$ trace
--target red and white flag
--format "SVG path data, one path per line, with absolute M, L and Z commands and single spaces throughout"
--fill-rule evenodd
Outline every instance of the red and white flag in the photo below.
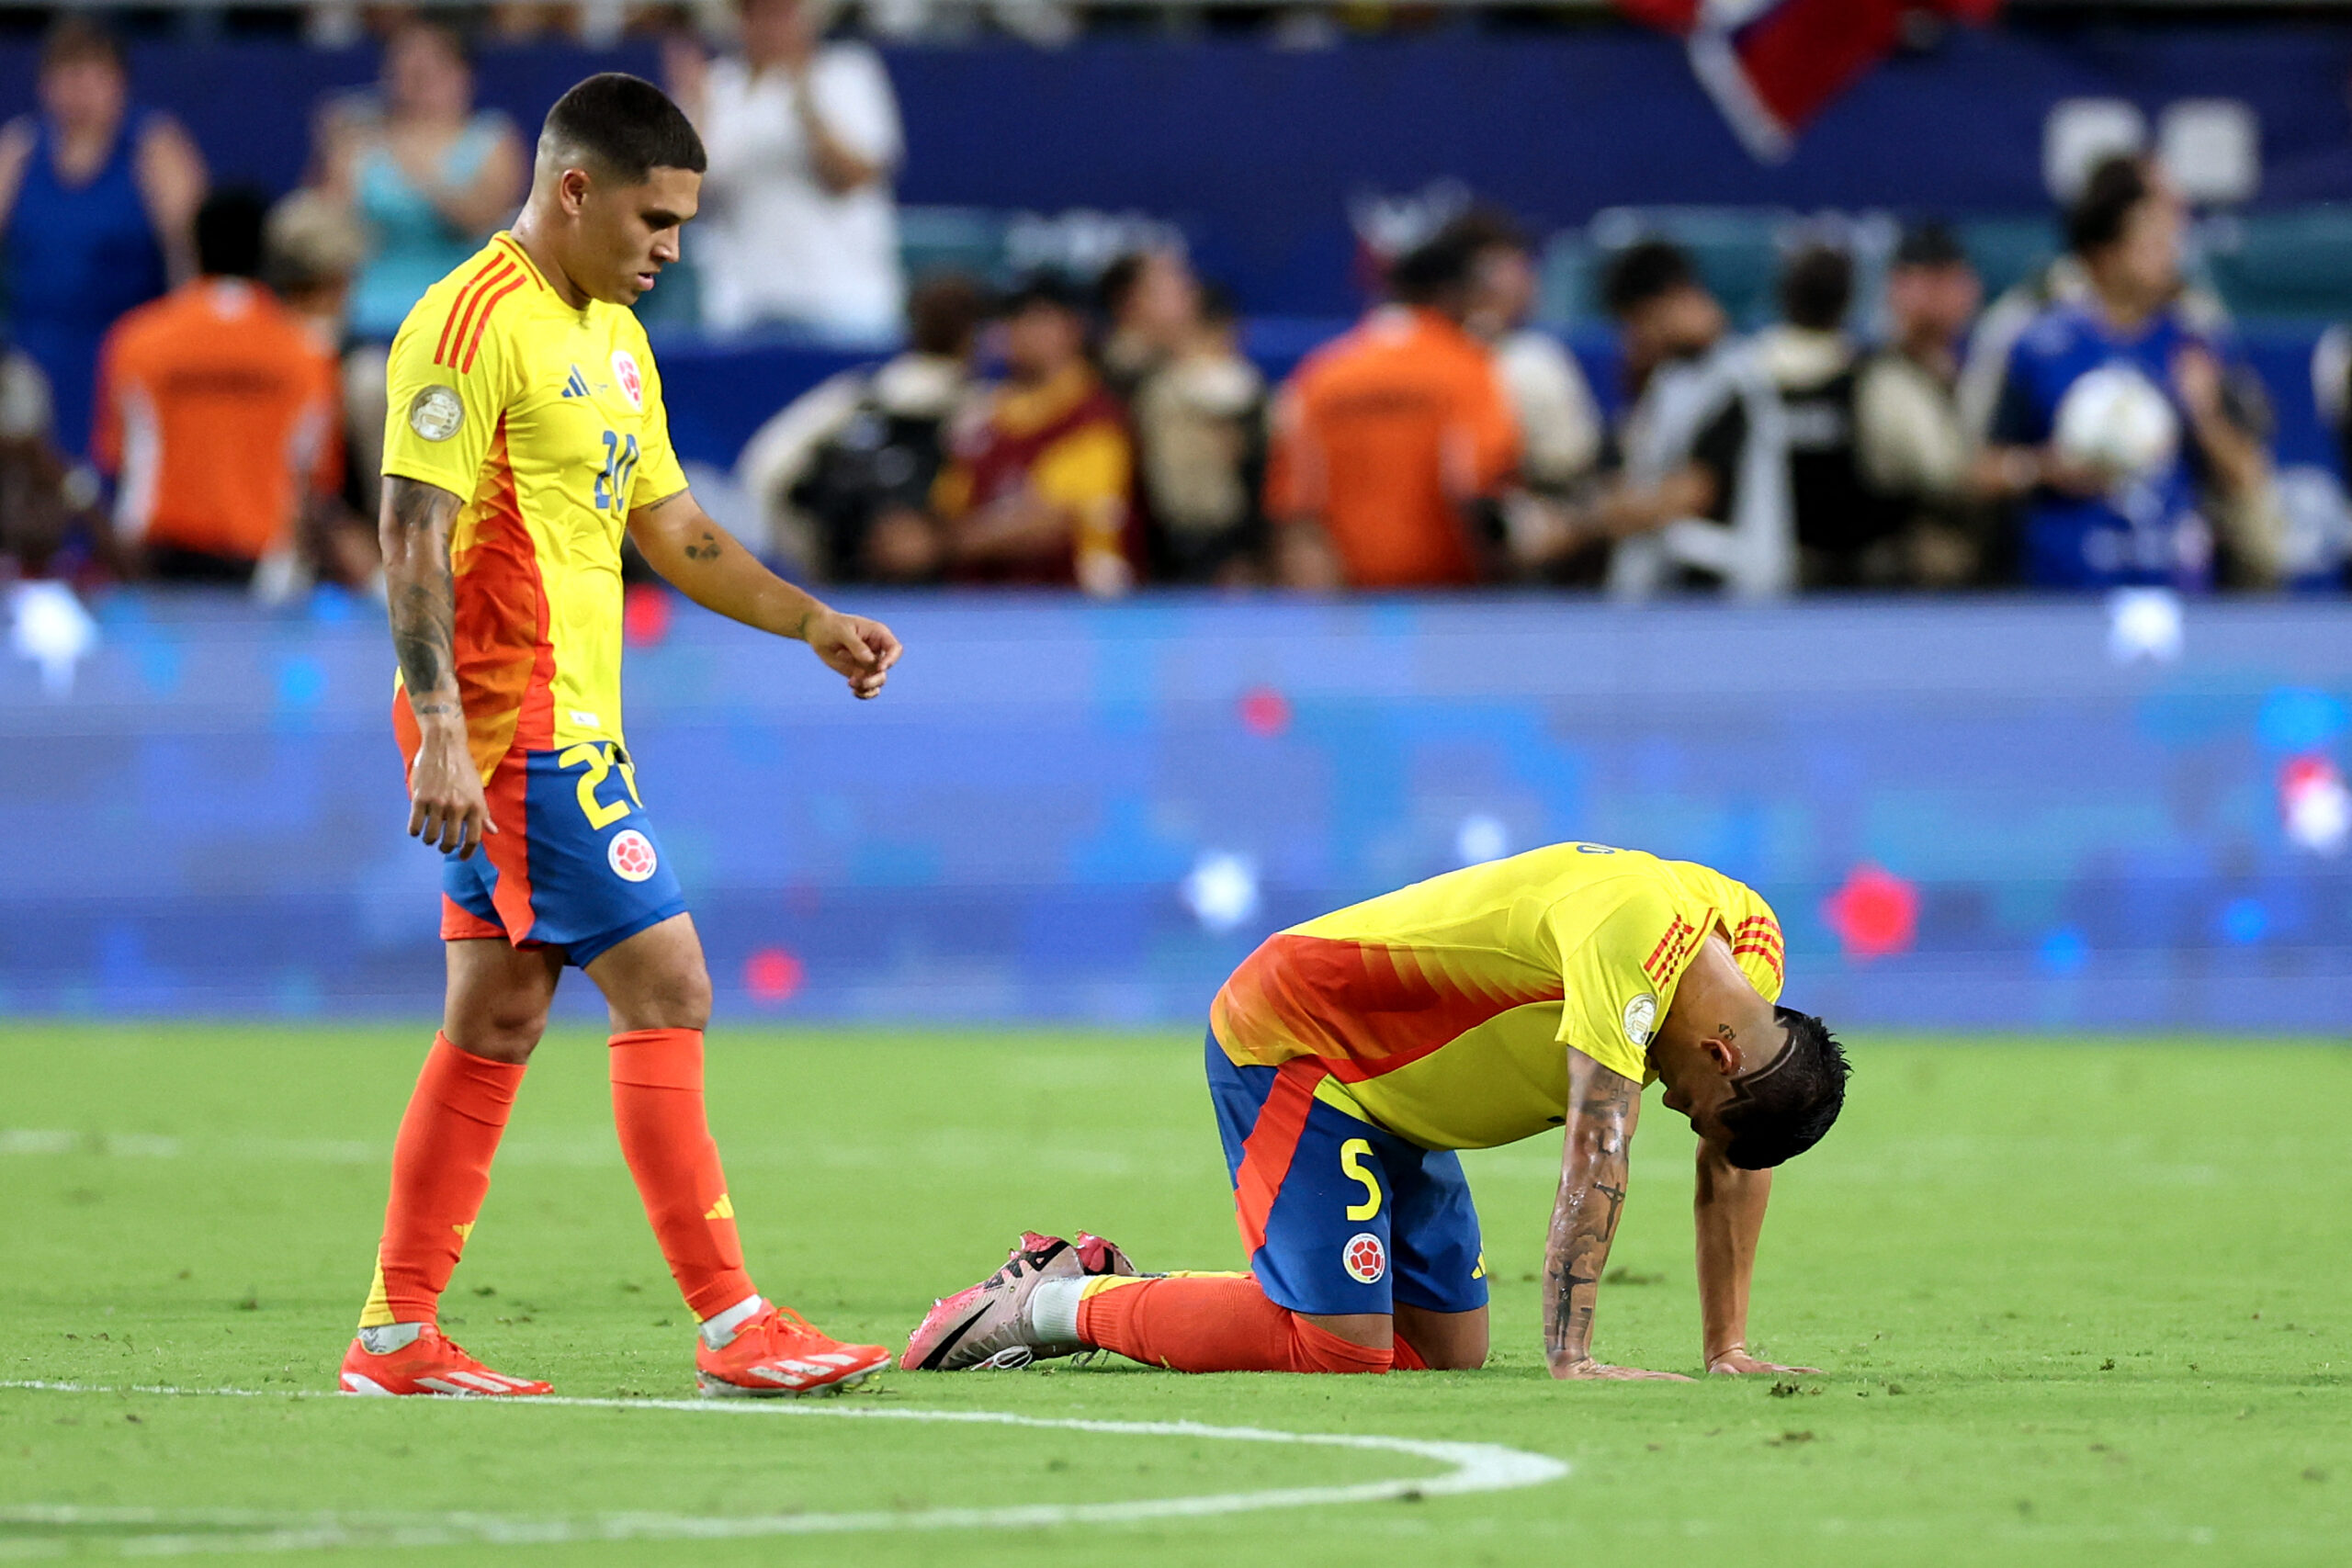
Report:
M 1615 0 L 1628 17 L 1684 38 L 1696 73 L 1747 150 L 1761 162 L 1781 162 L 1792 152 L 1796 133 L 1838 94 L 1892 52 L 1899 41 L 1905 14 L 1917 12 L 1976 23 L 1987 21 L 1998 11 L 2002 0 Z

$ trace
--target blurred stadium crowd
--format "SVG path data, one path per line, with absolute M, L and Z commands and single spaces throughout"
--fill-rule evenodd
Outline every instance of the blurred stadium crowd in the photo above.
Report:
M 2272 459 L 2269 397 L 2235 346 L 2226 310 L 2184 264 L 2191 205 L 2159 156 L 2087 148 L 2064 183 L 2065 253 L 1992 299 L 1952 227 L 1920 217 L 1870 257 L 1827 221 L 1783 241 L 1770 324 L 1738 333 L 1695 256 L 1663 231 L 1618 233 L 1590 268 L 1611 342 L 1582 356 L 1537 320 L 1544 246 L 1504 211 L 1460 200 L 1389 229 L 1366 254 L 1378 301 L 1274 384 L 1250 354 L 1241 302 L 1198 276 L 1173 231 L 1106 256 L 1006 279 L 906 265 L 891 192 L 905 138 L 883 57 L 812 0 L 744 0 L 659 15 L 666 83 L 701 127 L 712 164 L 689 260 L 653 297 L 662 328 L 716 337 L 787 331 L 832 344 L 898 344 L 779 407 L 736 462 L 740 524 L 797 576 L 861 583 L 1070 585 L 1102 597 L 1164 584 L 1374 591 L 1502 584 L 1760 597 L 1820 590 L 2341 589 L 2344 559 L 2302 549 Z M 273 204 L 248 188 L 209 188 L 204 152 L 167 112 L 134 100 L 118 37 L 85 13 L 66 13 L 47 33 L 35 106 L 0 131 L 7 345 L 0 379 L 0 574 L 243 584 L 272 599 L 318 581 L 369 588 L 385 346 L 411 303 L 516 209 L 528 179 L 528 129 L 476 106 L 470 39 L 441 12 L 315 10 L 311 25 L 373 28 L 384 43 L 380 84 L 317 107 L 308 184 Z M 628 25 L 624 8 L 503 5 L 482 14 L 498 35 Z M 1048 42 L 1075 15 L 1046 1 L 1000 0 L 997 26 Z M 924 0 L 883 0 L 858 25 L 901 37 L 943 24 Z

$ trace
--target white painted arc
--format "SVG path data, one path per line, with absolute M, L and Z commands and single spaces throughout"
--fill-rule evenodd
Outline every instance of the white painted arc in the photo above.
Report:
M 1187 1421 L 1145 1422 L 1028 1416 L 1001 1412 L 936 1410 L 776 1402 L 548 1398 L 440 1401 L 470 1408 L 662 1410 L 707 1416 L 788 1416 L 960 1424 L 1357 1450 L 1403 1454 L 1452 1467 L 1434 1477 L 1112 1502 L 724 1517 L 636 1513 L 537 1518 L 478 1514 L 379 1515 L 0 1506 L 0 1525 L 152 1531 L 119 1538 L 125 1553 L 142 1556 L 378 1546 L 513 1545 L 632 1540 L 711 1540 L 877 1531 L 981 1529 L 1125 1523 L 1510 1490 L 1562 1479 L 1570 1467 L 1558 1459 L 1492 1444 L 1216 1426 Z M 0 1381 L 0 1389 L 183 1397 L 311 1398 L 344 1396 L 235 1389 L 201 1390 L 156 1386 L 114 1387 L 38 1381 Z

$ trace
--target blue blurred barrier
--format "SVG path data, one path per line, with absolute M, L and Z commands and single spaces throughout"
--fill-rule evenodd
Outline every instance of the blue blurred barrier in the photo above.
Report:
M 2351 612 L 2324 602 L 2110 607 L 2093 602 L 1619 607 L 1539 598 L 1317 604 L 1162 598 L 1107 609 L 1065 600 L 943 597 L 877 603 L 911 650 L 882 702 L 854 704 L 805 655 L 680 606 L 664 640 L 630 655 L 631 734 L 646 802 L 695 906 L 728 1021 L 758 1017 L 1197 1021 L 1222 976 L 1268 931 L 1472 859 L 1574 837 L 1704 860 L 1759 886 L 1788 927 L 1792 999 L 1841 1021 L 1997 1029 L 2083 1025 L 2343 1032 L 2352 1012 Z M 401 776 L 388 731 L 390 656 L 377 613 L 335 598 L 280 617 L 224 599 L 120 595 L 99 605 L 99 643 L 60 691 L 22 658 L 0 654 L 0 806 L 17 829 L 0 874 L 0 1008 L 19 1012 L 424 1016 L 438 998 L 435 857 L 404 838 Z M 589 987 L 574 979 L 567 1007 L 592 1011 Z

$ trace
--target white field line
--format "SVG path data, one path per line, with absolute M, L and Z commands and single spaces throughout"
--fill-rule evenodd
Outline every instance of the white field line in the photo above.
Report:
M 1433 1477 L 1113 1502 L 728 1517 L 618 1512 L 580 1517 L 528 1517 L 463 1512 L 435 1514 L 318 1513 L 27 1506 L 0 1506 L 0 1557 L 50 1555 L 73 1546 L 117 1545 L 125 1556 L 316 1550 L 347 1547 L 505 1545 L 646 1540 L 713 1540 L 875 1531 L 1011 1529 L 1200 1517 L 1265 1510 L 1457 1495 L 1534 1486 L 1564 1478 L 1570 1467 L 1557 1459 L 1497 1445 L 1169 1422 L 1133 1422 L 783 1401 L 718 1401 L 542 1397 L 436 1401 L 472 1408 L 660 1410 L 706 1416 L 784 1416 L 943 1423 L 1381 1451 L 1451 1466 Z M 258 1398 L 342 1398 L 339 1394 L 143 1386 L 124 1388 L 38 1381 L 0 1381 L 0 1388 L 90 1393 Z M 62 1533 L 44 1537 L 23 1533 L 45 1527 Z

